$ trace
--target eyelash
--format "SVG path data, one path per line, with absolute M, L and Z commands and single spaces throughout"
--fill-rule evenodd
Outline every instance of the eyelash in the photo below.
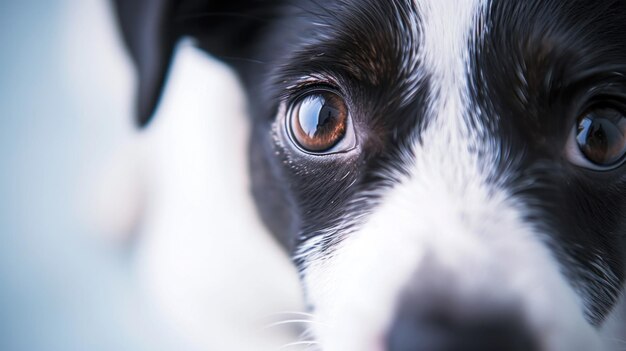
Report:
M 294 79 L 292 78 L 286 78 L 282 80 L 282 84 L 284 87 L 279 97 L 280 101 L 287 101 L 295 99 L 305 91 L 309 89 L 314 89 L 317 87 L 326 88 L 330 88 L 342 93 L 340 85 L 333 75 L 326 73 L 312 73 L 310 74 L 304 75 Z

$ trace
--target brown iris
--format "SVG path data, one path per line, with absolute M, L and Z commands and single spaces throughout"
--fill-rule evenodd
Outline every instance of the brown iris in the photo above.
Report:
M 307 151 L 314 152 L 321 152 L 326 151 L 336 145 L 345 135 L 348 115 L 348 111 L 344 100 L 338 95 L 331 91 L 319 89 L 311 92 L 300 98 L 292 107 L 289 112 L 289 124 L 293 138 L 301 148 Z
M 619 111 L 611 108 L 603 108 L 590 111 L 580 118 L 578 122 L 576 140 L 580 149 L 586 158 L 593 163 L 600 166 L 613 166 L 623 161 L 626 153 L 626 116 Z

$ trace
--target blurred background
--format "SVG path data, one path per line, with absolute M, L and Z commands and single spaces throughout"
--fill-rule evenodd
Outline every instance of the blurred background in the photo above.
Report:
M 171 349 L 176 342 L 149 317 L 149 311 L 137 294 L 124 252 L 98 239 L 99 233 L 87 233 L 96 229 L 81 219 L 80 199 L 86 186 L 85 174 L 91 172 L 132 129 L 123 116 L 128 116 L 129 106 L 130 69 L 109 22 L 108 4 L 102 1 L 26 1 L 0 1 L 0 42 L 2 49 L 0 61 L 0 234 L 0 350 L 108 350 Z
M 138 224 L 127 213 L 139 210 L 134 202 L 112 193 L 114 213 L 101 216 L 98 195 L 100 182 L 107 183 L 108 171 L 120 154 L 132 160 L 123 162 L 134 164 L 137 156 L 150 147 L 134 147 L 137 138 L 148 144 L 164 138 L 138 135 L 131 124 L 133 74 L 130 62 L 120 43 L 108 2 L 103 0 L 23 0 L 0 2 L 0 297 L 0 350 L 179 350 L 207 349 L 207 341 L 194 336 L 201 334 L 211 335 L 212 324 L 205 318 L 212 305 L 200 306 L 194 298 L 216 298 L 204 292 L 230 294 L 239 288 L 217 279 L 210 280 L 211 273 L 197 267 L 215 265 L 202 252 L 189 252 L 181 245 L 179 257 L 199 256 L 195 262 L 178 266 L 170 275 L 184 278 L 176 287 L 190 281 L 209 281 L 171 292 L 171 279 L 151 262 L 180 262 L 175 258 L 145 248 L 144 238 L 129 238 L 120 233 Z M 297 294 L 289 268 L 282 268 L 256 283 L 265 285 L 270 280 L 267 297 L 279 290 L 283 295 L 273 297 L 277 310 L 298 305 Z M 206 218 L 207 209 L 200 203 L 186 218 L 187 228 L 202 232 L 215 224 Z M 216 62 L 218 72 L 215 79 L 229 79 L 235 83 L 217 85 L 213 90 L 233 90 L 233 106 L 242 103 L 234 77 Z M 212 190 L 189 190 L 190 199 Z M 264 295 L 257 290 L 252 304 L 260 304 Z M 164 225 L 142 223 L 144 232 Z M 157 117 L 164 120 L 156 130 L 167 130 L 167 117 Z M 222 244 L 204 243 L 221 251 L 228 252 Z M 270 260 L 274 253 L 267 258 L 260 255 L 252 265 Z M 212 155 L 186 153 L 192 160 Z M 173 213 L 169 208 L 161 206 L 157 213 Z M 268 265 L 282 266 L 286 260 L 280 259 Z M 166 110 L 176 111 L 176 102 L 171 102 Z M 189 246 L 205 247 L 188 238 Z M 237 305 L 247 296 L 236 294 Z M 266 245 L 277 252 L 271 239 Z M 154 277 L 164 277 L 163 281 L 155 283 Z M 156 180 L 175 185 L 177 181 Z M 110 218 L 118 216 L 117 226 Z M 283 281 L 279 274 L 290 276 Z M 157 203 L 160 196 L 151 196 Z M 213 173 L 207 170 L 199 176 Z

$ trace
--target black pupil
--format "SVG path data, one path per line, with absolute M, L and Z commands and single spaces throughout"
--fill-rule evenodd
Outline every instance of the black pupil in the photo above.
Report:
M 299 120 L 303 131 L 310 137 L 322 136 L 333 129 L 335 124 L 338 122 L 340 112 L 338 108 L 333 105 L 334 102 L 332 97 L 326 96 L 326 94 L 318 94 L 304 99 L 301 103 L 299 114 Z
M 626 152 L 626 117 L 618 111 L 611 109 L 603 109 L 590 112 L 580 120 L 578 127 L 577 142 L 582 151 L 589 160 L 596 164 L 604 166 L 615 164 L 621 160 Z

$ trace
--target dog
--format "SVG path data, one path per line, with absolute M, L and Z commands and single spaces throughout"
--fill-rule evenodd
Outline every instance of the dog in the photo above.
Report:
M 527 351 L 620 350 L 626 342 L 626 315 L 623 301 L 626 249 L 626 2 L 611 0 L 556 1 L 454 0 L 206 0 L 117 0 L 115 6 L 124 38 L 138 71 L 137 126 L 148 125 L 160 98 L 176 43 L 184 36 L 234 69 L 246 90 L 251 127 L 248 152 L 252 194 L 263 222 L 290 255 L 299 274 L 310 316 L 303 344 L 320 351 L 513 350 Z

